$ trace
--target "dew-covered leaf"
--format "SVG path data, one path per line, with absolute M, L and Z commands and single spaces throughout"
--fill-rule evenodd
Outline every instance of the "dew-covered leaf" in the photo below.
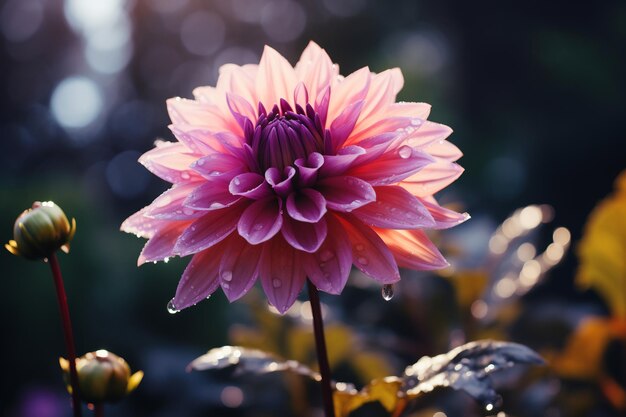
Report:
M 514 343 L 487 340 L 471 342 L 456 348 L 447 353 L 431 357 L 423 357 L 416 363 L 406 368 L 404 376 L 405 385 L 402 389 L 408 397 L 412 398 L 440 387 L 450 387 L 454 389 L 464 391 L 484 405 L 487 411 L 491 411 L 500 402 L 500 398 L 494 389 L 489 375 L 497 371 L 512 367 L 519 364 L 542 364 L 543 361 L 539 355 L 528 347 Z
M 341 383 L 335 383 L 334 399 L 335 417 L 346 417 L 353 411 L 370 402 L 378 401 L 390 414 L 399 408 L 405 406 L 406 400 L 400 390 L 403 385 L 403 379 L 391 376 L 372 381 L 358 392 L 352 385 Z
M 236 346 L 223 346 L 209 350 L 206 354 L 197 358 L 188 365 L 188 370 L 215 370 L 233 367 L 236 374 L 249 373 L 263 374 L 281 371 L 289 371 L 309 377 L 315 380 L 320 380 L 319 374 L 297 361 L 291 360 L 285 360 L 272 354 L 260 350 Z

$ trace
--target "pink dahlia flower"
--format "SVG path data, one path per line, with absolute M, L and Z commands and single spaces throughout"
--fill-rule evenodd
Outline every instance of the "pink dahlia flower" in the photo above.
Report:
M 181 310 L 206 298 L 220 286 L 231 302 L 243 296 L 259 277 L 270 303 L 283 313 L 293 304 L 307 277 L 319 290 L 338 295 L 345 286 L 352 265 L 383 285 L 399 281 L 399 267 L 422 270 L 443 268 L 448 264 L 423 229 L 444 229 L 462 223 L 468 216 L 440 207 L 432 195 L 454 181 L 464 170 L 454 162 L 463 154 L 446 139 L 452 131 L 449 127 L 426 120 L 430 109 L 429 104 L 394 102 L 404 82 L 398 68 L 375 74 L 365 67 L 343 78 L 325 51 L 311 41 L 294 68 L 274 49 L 266 47 L 258 65 L 223 65 L 216 87 L 197 87 L 194 100 L 175 98 L 167 102 L 176 142 L 158 142 L 155 148 L 142 156 L 139 161 L 154 174 L 173 184 L 171 188 L 124 222 L 121 230 L 149 238 L 137 262 L 159 261 L 169 257 L 193 255 L 181 279 L 170 306 Z

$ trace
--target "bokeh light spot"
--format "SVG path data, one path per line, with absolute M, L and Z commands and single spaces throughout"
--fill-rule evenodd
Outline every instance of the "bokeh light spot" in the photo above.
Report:
M 261 14 L 261 24 L 264 31 L 272 40 L 280 42 L 288 42 L 296 39 L 303 33 L 306 23 L 306 13 L 300 4 L 290 0 L 278 0 L 267 3 L 263 8 Z
M 182 43 L 189 52 L 197 55 L 206 56 L 217 52 L 222 45 L 225 39 L 226 27 L 222 18 L 218 15 L 214 13 L 202 11 L 198 11 L 190 15 L 183 21 L 180 33 Z
M 222 402 L 226 407 L 233 408 L 237 408 L 243 403 L 244 397 L 243 391 L 239 388 L 234 386 L 228 386 L 223 389 L 221 393 L 220 398 Z
M 13 0 L 6 3 L 0 12 L 0 29 L 5 38 L 14 42 L 22 42 L 28 39 L 35 34 L 40 27 L 44 16 L 44 8 L 41 2 L 30 0 Z
M 66 128 L 74 129 L 86 127 L 95 121 L 102 111 L 103 105 L 103 97 L 101 92 L 96 83 L 88 78 L 81 76 L 71 76 L 60 82 L 52 93 L 51 104 L 51 110 L 53 115 L 60 125 Z

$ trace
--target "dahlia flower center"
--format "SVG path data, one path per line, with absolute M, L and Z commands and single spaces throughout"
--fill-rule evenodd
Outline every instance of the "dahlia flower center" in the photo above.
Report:
M 259 106 L 259 117 L 253 130 L 249 130 L 246 135 L 246 142 L 252 147 L 253 153 L 256 157 L 261 173 L 269 168 L 274 167 L 283 173 L 284 168 L 293 165 L 296 160 L 303 158 L 314 152 L 324 153 L 324 130 L 320 118 L 311 105 L 307 104 L 305 109 L 298 105 L 294 111 L 285 100 L 281 99 L 280 106 L 276 105 L 268 113 L 261 103 Z

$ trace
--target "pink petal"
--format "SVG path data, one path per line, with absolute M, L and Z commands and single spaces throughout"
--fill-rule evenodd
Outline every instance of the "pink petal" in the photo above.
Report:
M 182 143 L 177 143 L 160 141 L 156 143 L 156 147 L 145 153 L 139 158 L 139 162 L 147 168 L 151 172 L 161 178 L 171 183 L 177 183 L 190 181 L 194 176 L 196 180 L 199 176 L 188 167 L 198 158 Z
M 317 98 L 322 91 L 338 74 L 337 67 L 333 67 L 333 63 L 327 53 L 314 42 L 310 42 L 303 52 L 300 59 L 295 67 L 296 74 L 298 79 L 302 80 L 310 94 L 309 99 L 311 103 L 315 103 Z
M 262 285 L 270 303 L 281 313 L 284 313 L 294 302 L 303 287 L 306 277 L 302 264 L 300 252 L 285 242 L 280 235 L 264 245 L 260 266 L 260 276 Z
M 366 150 L 358 146 L 347 146 L 349 147 L 342 148 L 338 150 L 337 154 L 333 155 L 324 155 L 324 164 L 320 170 L 320 175 L 324 177 L 338 176 L 344 173 L 358 157 L 366 153 Z
M 376 194 L 376 202 L 371 203 L 360 208 L 354 211 L 354 215 L 366 224 L 382 228 L 397 229 L 409 229 L 434 227 L 435 221 L 425 206 L 415 197 L 401 187 L 397 186 L 380 186 L 374 187 Z
M 453 182 L 461 175 L 464 170 L 462 167 L 455 163 L 442 160 L 438 160 L 415 174 L 403 180 L 400 185 L 406 189 L 412 194 L 418 197 L 425 197 L 433 195 Z
M 242 66 L 231 64 L 224 64 L 219 69 L 219 77 L 216 86 L 218 93 L 218 97 L 223 100 L 226 92 L 231 92 L 237 94 L 249 103 L 257 103 L 258 99 L 256 93 L 255 81 L 258 70 L 258 65 L 250 64 Z
M 153 262 L 165 259 L 175 255 L 174 250 L 175 245 L 180 235 L 191 223 L 191 221 L 180 221 L 176 222 L 172 221 L 163 224 L 161 228 L 155 232 L 153 236 L 148 241 L 144 247 L 138 259 L 138 266 L 146 262 Z
M 452 133 L 452 129 L 448 126 L 428 121 L 425 121 L 421 126 L 406 136 L 406 143 L 409 145 L 419 149 L 423 149 L 428 146 L 444 140 Z
M 320 220 L 326 212 L 326 201 L 323 195 L 314 189 L 304 188 L 297 192 L 291 193 L 288 197 L 286 203 L 287 212 L 293 219 L 309 223 L 314 223 Z
M 217 106 L 213 104 L 204 103 L 192 100 L 184 99 L 178 97 L 167 100 L 167 106 L 170 118 L 175 125 L 187 124 L 199 128 L 206 128 L 212 131 L 221 131 L 237 129 L 237 125 L 230 115 L 225 113 Z
M 254 284 L 258 275 L 258 267 L 262 251 L 263 245 L 251 245 L 235 233 L 227 240 L 219 268 L 219 275 L 222 288 L 229 301 L 233 302 L 247 293 Z
M 449 265 L 437 248 L 429 239 L 423 231 L 417 230 L 390 230 L 378 229 L 377 231 L 380 237 L 391 250 L 399 266 L 416 270 L 427 270 L 440 269 Z
M 420 199 L 420 200 L 428 210 L 434 219 L 435 223 L 434 229 L 447 229 L 462 223 L 469 219 L 470 217 L 468 213 L 458 213 L 452 210 L 440 206 L 435 201 L 431 202 L 425 199 Z
M 359 116 L 364 103 L 365 102 L 361 100 L 351 104 L 343 110 L 341 114 L 332 122 L 330 129 L 333 150 L 339 149 L 347 140 L 353 129 Z
M 367 119 L 383 112 L 390 105 L 394 103 L 397 94 L 401 89 L 404 83 L 403 77 L 399 68 L 394 68 L 385 71 L 372 77 L 369 90 L 365 100 L 366 103 L 363 109 L 361 116 L 360 124 L 364 122 L 367 123 Z
M 249 120 L 253 123 L 255 123 L 257 118 L 256 112 L 251 104 L 242 97 L 234 93 L 226 93 L 228 107 L 243 131 L 244 127 L 244 121 Z
M 212 247 L 194 255 L 184 272 L 179 282 L 175 296 L 171 302 L 171 307 L 178 311 L 194 305 L 210 296 L 216 290 L 219 285 L 219 266 L 224 247 L 224 243 L 220 243 Z
M 222 177 L 231 178 L 238 174 L 243 172 L 246 168 L 245 165 L 241 159 L 229 154 L 223 153 L 214 153 L 198 159 L 195 162 L 191 164 L 191 168 L 205 178 L 209 179 L 213 179 L 216 177 Z
M 248 172 L 236 176 L 232 179 L 229 185 L 229 191 L 234 195 L 241 196 L 256 200 L 268 197 L 272 194 L 269 186 L 264 177 L 257 173 L 252 172 Z
M 347 107 L 358 101 L 365 99 L 369 89 L 371 78 L 371 74 L 368 67 L 364 67 L 349 75 L 349 76 L 333 85 L 329 103 L 327 120 L 332 123 Z
M 344 287 L 348 279 L 353 261 L 352 256 L 352 249 L 348 237 L 341 224 L 334 216 L 331 215 L 326 217 L 328 221 L 328 234 L 318 251 L 303 258 L 305 271 L 309 278 L 317 288 L 328 293 L 335 294 L 340 294 Z
M 380 282 L 385 284 L 392 283 L 399 281 L 400 277 L 397 264 L 390 250 L 376 233 L 369 227 L 352 215 L 348 214 L 343 214 L 339 218 L 348 236 L 352 246 L 352 250 L 353 264 L 360 270 L 367 275 Z
M 272 238 L 280 229 L 283 223 L 282 208 L 282 200 L 277 197 L 270 197 L 263 200 L 258 200 L 248 206 L 241 216 L 237 226 L 238 233 L 251 244 L 255 245 L 266 241 Z
M 363 124 L 354 129 L 348 140 L 346 141 L 346 145 L 351 144 L 356 144 L 363 146 L 362 141 L 366 140 L 377 135 L 394 132 L 397 137 L 399 137 L 415 130 L 417 126 L 421 125 L 425 121 L 414 117 L 387 117 L 363 128 Z
M 242 213 L 247 206 L 244 204 L 237 204 L 233 206 L 219 210 L 209 211 L 200 218 L 191 224 L 183 233 L 178 240 L 175 246 L 175 252 L 181 256 L 185 256 L 190 254 L 199 252 L 216 244 L 224 239 L 235 230 Z
M 190 182 L 175 185 L 155 199 L 147 209 L 145 215 L 152 218 L 164 220 L 184 220 L 197 218 L 202 215 L 202 212 L 184 206 L 183 203 L 188 196 L 200 183 L 198 182 Z
M 213 210 L 218 210 L 231 206 L 240 200 L 240 196 L 232 194 L 229 190 L 229 186 L 228 182 L 221 178 L 214 179 L 205 181 L 203 184 L 195 188 L 187 197 L 184 202 L 184 206 L 191 209 L 208 211 Z
M 256 88 L 258 95 L 258 100 L 266 106 L 266 108 L 271 108 L 274 104 L 278 104 L 281 98 L 289 101 L 294 91 L 297 81 L 294 70 L 287 60 L 276 51 L 266 45 L 260 61 L 256 81 Z
M 323 195 L 326 200 L 326 206 L 331 209 L 339 211 L 350 211 L 376 200 L 376 195 L 374 189 L 370 184 L 358 178 L 350 176 L 339 176 L 322 180 L 318 182 L 317 189 Z
M 439 140 L 432 143 L 425 148 L 426 151 L 434 157 L 444 159 L 450 162 L 457 161 L 463 155 L 461 151 L 453 144 L 447 141 L 443 140 Z
M 389 105 L 386 109 L 386 117 L 416 117 L 425 120 L 428 118 L 431 109 L 431 105 L 427 103 L 403 102 L 400 102 Z
M 393 184 L 403 180 L 434 162 L 434 160 L 430 155 L 416 150 L 408 146 L 403 146 L 398 149 L 393 151 L 389 151 L 380 157 L 371 162 L 350 169 L 347 174 L 358 177 L 372 185 L 384 185 Z
M 284 238 L 290 245 L 296 249 L 311 253 L 317 251 L 327 235 L 327 221 L 323 218 L 315 223 L 302 222 L 294 220 L 288 216 L 285 216 L 283 220 L 281 231 Z
M 145 216 L 145 214 L 151 207 L 147 206 L 127 218 L 120 226 L 120 230 L 124 232 L 134 234 L 138 237 L 149 238 L 153 236 L 157 231 L 161 229 L 163 224 L 166 223 L 162 220 L 157 220 Z
M 206 155 L 216 153 L 224 153 L 226 150 L 219 139 L 215 137 L 215 133 L 212 131 L 205 128 L 199 128 L 191 125 L 183 124 L 172 125 L 168 126 L 177 139 L 190 149 L 194 154 L 201 155 Z

